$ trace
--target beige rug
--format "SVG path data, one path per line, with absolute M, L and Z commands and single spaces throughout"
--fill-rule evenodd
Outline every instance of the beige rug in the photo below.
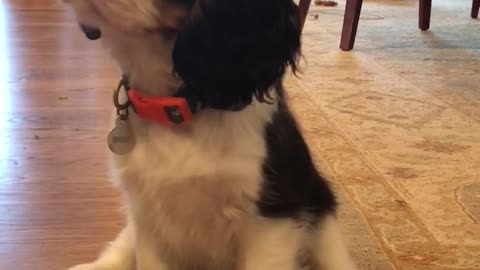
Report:
M 320 167 L 333 182 L 341 202 L 341 217 L 352 253 L 360 269 L 396 269 L 415 270 L 480 269 L 480 21 L 469 19 L 470 0 L 434 1 L 431 32 L 422 33 L 417 30 L 417 1 L 366 1 L 355 51 L 348 53 L 340 52 L 338 48 L 342 19 L 343 3 L 337 8 L 314 8 L 311 14 L 319 14 L 319 19 L 309 18 L 306 25 L 304 41 L 305 62 L 303 66 L 304 72 L 299 79 L 292 77 L 287 81 L 294 111 L 298 116 Z

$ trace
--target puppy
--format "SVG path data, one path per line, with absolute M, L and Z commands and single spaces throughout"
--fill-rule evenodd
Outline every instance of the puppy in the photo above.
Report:
M 307 146 L 288 108 L 283 92 L 282 79 L 290 66 L 296 72 L 301 41 L 300 21 L 296 4 L 291 0 L 68 0 L 87 36 L 93 39 L 100 38 L 118 63 L 125 77 L 121 84 L 130 100 L 125 104 L 116 106 L 120 115 L 116 128 L 129 135 L 112 139 L 111 144 L 121 177 L 115 182 L 125 195 L 128 220 L 126 227 L 96 261 L 70 268 L 74 270 L 354 270 L 335 218 L 336 201 L 329 186 L 316 170 Z

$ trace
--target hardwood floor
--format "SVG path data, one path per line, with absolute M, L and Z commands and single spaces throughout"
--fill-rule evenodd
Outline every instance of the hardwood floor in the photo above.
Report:
M 110 157 L 105 140 L 111 121 L 111 90 L 115 85 L 118 74 L 99 48 L 99 44 L 87 41 L 80 32 L 71 13 L 58 0 L 2 0 L 0 4 L 0 85 L 2 92 L 0 99 L 0 201 L 0 270 L 61 270 L 78 263 L 93 259 L 107 241 L 112 239 L 122 225 L 119 197 L 107 181 L 110 176 Z

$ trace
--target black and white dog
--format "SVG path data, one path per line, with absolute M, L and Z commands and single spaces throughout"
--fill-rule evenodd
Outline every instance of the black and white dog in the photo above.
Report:
M 287 106 L 282 87 L 282 78 L 290 66 L 295 72 L 300 49 L 300 21 L 296 4 L 291 0 L 66 0 L 73 8 L 88 37 L 94 39 L 101 38 L 126 75 L 118 90 L 130 98 L 127 103 L 115 102 L 119 116 L 109 142 L 116 159 L 121 177 L 116 182 L 126 196 L 128 224 L 115 240 L 95 262 L 74 267 L 70 270 L 322 270 L 355 270 L 344 243 L 335 218 L 336 201 L 329 185 L 317 172 L 306 144 Z

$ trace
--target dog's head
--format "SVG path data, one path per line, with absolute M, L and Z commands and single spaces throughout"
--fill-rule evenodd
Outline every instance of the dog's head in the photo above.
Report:
M 136 74 L 141 78 L 140 72 L 155 72 L 157 66 L 162 66 L 160 70 L 167 71 L 156 75 L 157 79 L 165 76 L 164 80 L 177 80 L 184 90 L 194 96 L 205 106 L 218 109 L 240 109 L 251 103 L 254 98 L 267 102 L 271 87 L 282 78 L 289 65 L 295 70 L 300 48 L 300 21 L 296 4 L 291 0 L 65 0 L 73 6 L 80 23 L 94 30 L 100 30 L 107 45 L 115 51 L 114 56 L 120 63 L 125 72 Z M 142 63 L 132 63 L 135 58 L 140 58 Z M 159 94 L 169 93 L 159 90 Z M 147 71 L 145 67 L 152 67 Z M 152 74 L 146 78 L 156 76 Z M 125 57 L 120 54 L 130 55 Z

